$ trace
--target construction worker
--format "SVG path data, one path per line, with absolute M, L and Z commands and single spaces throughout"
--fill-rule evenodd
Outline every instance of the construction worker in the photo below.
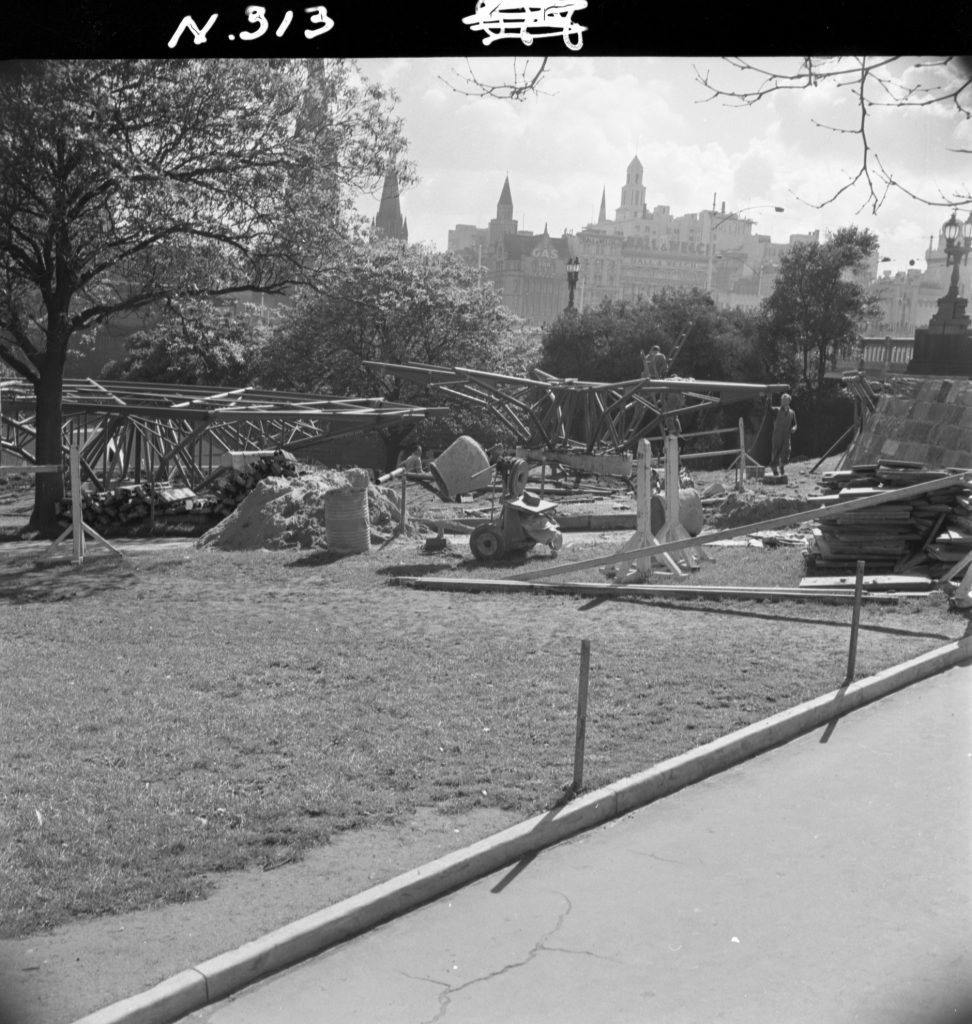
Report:
M 423 473 L 422 453 L 422 449 L 421 445 L 416 444 L 404 462 L 404 468 L 406 473 Z
M 772 437 L 772 449 L 771 462 L 774 475 L 783 476 L 790 457 L 791 435 L 797 431 L 797 422 L 795 412 L 790 408 L 791 398 L 790 394 L 784 393 L 781 397 L 781 403 L 774 422 Z
M 666 377 L 668 373 L 668 360 L 658 345 L 652 346 L 647 355 L 642 354 L 644 375 L 653 379 L 660 379 Z

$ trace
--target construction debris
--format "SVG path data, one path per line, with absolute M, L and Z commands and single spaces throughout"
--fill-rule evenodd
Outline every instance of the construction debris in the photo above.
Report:
M 920 493 L 839 515 L 839 503 L 951 477 L 962 470 L 933 470 L 918 464 L 889 461 L 855 466 L 850 470 L 824 474 L 821 484 L 837 495 L 836 513 L 815 525 L 806 556 L 807 570 L 816 575 L 855 573 L 858 560 L 865 562 L 865 572 L 880 574 L 917 574 L 936 580 L 972 549 L 972 477 L 932 492 Z
M 217 519 L 232 513 L 261 481 L 269 477 L 296 478 L 299 472 L 298 462 L 291 454 L 278 450 L 270 454 L 261 454 L 242 469 L 224 467 L 209 479 L 211 490 L 201 493 L 174 482 L 162 484 L 138 483 L 121 484 L 110 491 L 96 491 L 89 487 L 83 487 L 81 497 L 83 521 L 97 529 L 133 523 L 150 518 L 153 513 L 157 516 L 172 517 L 192 516 Z M 58 502 L 57 514 L 60 521 L 66 524 L 71 519 L 71 501 Z

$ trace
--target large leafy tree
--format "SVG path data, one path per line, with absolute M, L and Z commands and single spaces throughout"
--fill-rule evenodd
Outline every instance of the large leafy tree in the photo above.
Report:
M 6 69 L 0 80 L 0 323 L 0 359 L 34 385 L 37 413 L 36 458 L 43 464 L 61 460 L 61 398 L 64 361 L 75 338 L 112 317 L 181 295 L 212 296 L 250 290 L 276 293 L 315 278 L 335 259 L 335 246 L 350 234 L 355 190 L 372 187 L 390 153 L 401 149 L 400 123 L 391 115 L 394 96 L 361 79 L 353 63 L 297 60 L 197 60 L 175 61 L 88 60 L 27 62 Z M 38 477 L 32 526 L 50 526 L 61 483 L 47 475 Z
M 490 285 L 484 285 L 478 272 L 456 256 L 395 240 L 383 240 L 350 248 L 343 263 L 319 281 L 314 290 L 304 292 L 265 350 L 258 381 L 267 387 L 383 397 L 396 402 L 443 405 L 443 395 L 425 392 L 417 384 L 362 366 L 366 360 L 400 364 L 412 361 L 445 366 L 462 366 L 523 375 L 536 359 L 532 341 L 520 321 L 507 311 Z M 479 426 L 478 434 L 489 430 L 490 421 L 460 408 L 452 425 L 456 431 Z M 406 426 L 384 431 L 390 460 L 394 458 L 403 437 L 413 428 Z
M 671 290 L 634 301 L 605 299 L 599 306 L 580 311 L 566 311 L 544 332 L 541 369 L 557 376 L 599 381 L 631 379 L 643 375 L 642 354 L 657 344 L 666 355 L 674 358 L 669 371 L 680 376 L 712 380 L 764 380 L 764 368 L 756 353 L 756 321 L 748 313 L 718 309 L 708 295 L 697 289 Z
M 824 241 L 795 242 L 782 257 L 774 291 L 764 303 L 765 328 L 783 349 L 788 349 L 795 361 L 800 378 L 799 389 L 813 398 L 823 391 L 826 371 L 832 367 L 838 356 L 853 346 L 861 327 L 872 313 L 873 302 L 857 274 L 877 250 L 878 238 L 871 232 L 854 227 L 838 229 Z
M 636 301 L 606 300 L 599 306 L 579 312 L 567 311 L 544 332 L 541 369 L 556 376 L 606 382 L 637 378 L 643 375 L 642 355 L 656 344 L 671 360 L 669 370 L 672 375 L 702 380 L 760 382 L 774 382 L 779 379 L 770 375 L 775 366 L 764 357 L 765 349 L 757 317 L 745 311 L 718 309 L 709 295 L 697 289 L 683 290 L 669 289 Z M 696 414 L 691 429 L 710 429 L 735 422 L 740 410 L 720 408 Z
M 270 335 L 271 325 L 258 307 L 248 303 L 239 308 L 217 305 L 210 301 L 185 296 L 168 303 L 162 315 L 152 326 L 137 332 L 127 341 L 125 356 L 105 365 L 101 372 L 101 377 L 173 384 L 220 386 L 230 388 L 250 385 L 259 359 Z

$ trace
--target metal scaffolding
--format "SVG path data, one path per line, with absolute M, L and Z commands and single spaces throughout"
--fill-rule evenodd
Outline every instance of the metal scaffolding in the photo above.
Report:
M 233 455 L 283 449 L 296 452 L 314 442 L 439 415 L 446 410 L 394 403 L 382 398 L 360 398 L 258 390 L 246 387 L 228 390 L 202 386 L 169 385 L 124 381 L 99 381 L 88 378 L 64 380 L 61 405 L 63 463 L 67 465 L 72 444 L 79 446 L 81 478 L 103 491 L 122 481 L 157 481 L 179 476 L 190 488 L 201 489 L 232 460 Z M 33 386 L 19 381 L 0 381 L 0 451 L 13 453 L 27 464 L 35 463 L 36 409 Z
M 492 413 L 512 431 L 520 445 L 550 453 L 618 454 L 635 450 L 639 439 L 662 435 L 673 418 L 718 406 L 787 391 L 786 384 L 757 384 L 711 381 L 672 377 L 658 378 L 645 377 L 609 383 L 557 378 L 536 369 L 533 379 L 464 368 L 451 368 L 419 363 L 397 364 L 365 362 L 369 368 L 420 384 Z

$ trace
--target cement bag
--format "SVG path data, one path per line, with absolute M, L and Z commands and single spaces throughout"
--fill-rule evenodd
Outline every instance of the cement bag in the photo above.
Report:
M 328 550 L 335 553 L 350 554 L 370 552 L 371 542 L 367 485 L 360 487 L 352 486 L 359 481 L 353 480 L 351 486 L 325 491 L 324 498 L 325 531 Z

